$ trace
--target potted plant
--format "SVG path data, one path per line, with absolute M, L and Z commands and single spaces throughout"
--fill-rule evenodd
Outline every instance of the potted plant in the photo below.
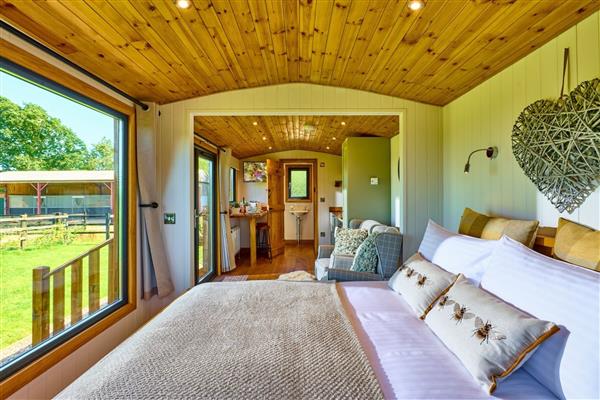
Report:
M 231 203 L 230 201 L 230 207 L 231 213 L 232 215 L 236 215 L 241 213 L 241 210 L 240 203 L 236 201 L 232 201 Z

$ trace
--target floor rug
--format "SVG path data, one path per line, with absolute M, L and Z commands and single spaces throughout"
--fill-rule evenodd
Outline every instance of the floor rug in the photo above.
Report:
M 300 271 L 294 271 L 289 273 L 281 274 L 278 278 L 278 280 L 291 281 L 312 281 L 316 280 L 316 278 L 313 274 L 307 273 L 309 272 L 302 270 L 298 270 Z

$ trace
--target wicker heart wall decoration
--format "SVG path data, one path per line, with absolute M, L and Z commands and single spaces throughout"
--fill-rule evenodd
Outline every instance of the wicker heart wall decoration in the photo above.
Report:
M 566 211 L 570 213 L 577 209 L 600 184 L 600 78 L 584 81 L 571 92 L 555 101 L 549 100 L 539 100 L 526 107 L 518 117 L 512 131 L 512 149 L 517 162 L 526 175 L 560 212 Z

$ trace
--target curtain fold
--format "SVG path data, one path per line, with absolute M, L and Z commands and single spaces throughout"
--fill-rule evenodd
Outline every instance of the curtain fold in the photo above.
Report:
M 219 195 L 220 211 L 220 224 L 221 230 L 220 234 L 221 242 L 221 271 L 226 272 L 231 271 L 236 268 L 233 238 L 231 234 L 231 229 L 229 213 L 229 181 L 230 165 L 232 154 L 232 150 L 228 148 L 220 152 L 219 163 L 219 173 L 220 191 Z
M 164 297 L 173 292 L 174 288 L 171 279 L 170 270 L 161 231 L 161 208 L 140 207 L 140 241 L 142 298 L 148 299 L 157 293 L 159 297 Z M 157 130 L 156 105 L 152 103 L 147 111 L 143 111 L 140 107 L 136 107 L 137 137 L 137 173 L 139 194 L 138 198 L 139 204 L 147 204 L 158 200 L 158 194 L 156 182 L 156 134 Z

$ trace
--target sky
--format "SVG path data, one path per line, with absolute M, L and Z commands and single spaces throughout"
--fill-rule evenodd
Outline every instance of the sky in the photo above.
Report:
M 60 119 L 62 124 L 72 129 L 84 142 L 90 148 L 92 144 L 98 143 L 102 137 L 106 137 L 113 142 L 114 138 L 114 118 L 34 85 L 4 72 L 0 70 L 0 95 L 9 99 L 21 107 L 26 103 L 34 103 L 45 109 L 50 116 Z

